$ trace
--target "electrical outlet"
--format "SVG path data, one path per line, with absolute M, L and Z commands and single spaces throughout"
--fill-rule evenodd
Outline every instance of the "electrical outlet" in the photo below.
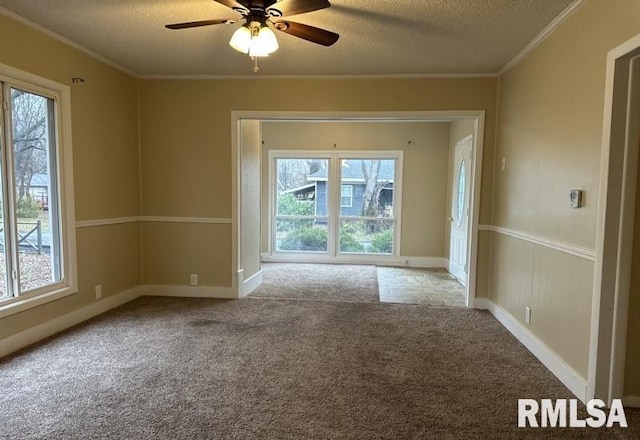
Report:
M 100 285 L 96 285 L 95 288 L 95 296 L 96 300 L 101 298 L 102 296 L 102 286 Z
M 525 322 L 528 324 L 532 323 L 531 322 L 531 308 L 529 307 L 525 307 Z
M 190 274 L 190 285 L 193 286 L 197 286 L 198 284 L 198 274 Z

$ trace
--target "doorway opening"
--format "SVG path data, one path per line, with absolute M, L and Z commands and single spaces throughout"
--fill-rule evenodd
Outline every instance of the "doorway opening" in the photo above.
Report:
M 461 217 L 466 217 L 466 249 L 459 252 L 459 260 L 465 273 L 464 306 L 474 307 L 480 186 L 484 124 L 484 111 L 462 111 L 457 112 L 366 112 L 362 113 L 236 112 L 232 113 L 234 177 L 234 200 L 233 243 L 235 267 L 234 286 L 240 296 L 246 295 L 262 284 L 262 262 L 332 263 L 359 264 L 421 269 L 440 268 L 449 269 L 450 227 L 449 217 L 458 209 Z M 374 136 L 373 141 L 361 142 L 371 130 L 353 128 L 368 123 L 368 128 L 382 125 L 429 124 L 446 126 L 447 150 L 441 154 L 443 161 L 436 169 L 425 171 L 430 161 L 410 159 L 408 154 L 424 154 L 427 149 L 408 134 L 404 139 L 370 146 L 385 136 Z M 464 185 L 458 184 L 466 193 L 463 202 L 467 207 L 455 206 L 452 200 L 454 175 L 449 145 L 450 124 L 465 120 L 469 122 L 471 151 L 464 164 Z M 375 198 L 367 215 L 363 215 L 367 189 L 363 169 L 376 169 L 379 162 L 381 175 L 384 167 L 393 169 L 392 177 L 369 179 Z M 420 182 L 418 178 L 438 174 L 444 183 L 438 194 L 440 208 L 434 210 L 424 209 L 425 196 L 436 187 Z M 348 126 L 357 136 L 351 139 L 343 132 L 334 133 L 334 140 L 328 142 L 320 136 L 295 132 L 316 125 L 321 133 L 331 126 Z M 300 165 L 300 160 L 308 160 L 309 172 L 292 185 L 280 182 L 294 176 L 277 176 L 278 168 Z M 434 252 L 417 252 L 413 249 L 424 241 L 439 248 Z M 272 133 L 282 133 L 287 126 L 295 126 L 289 134 L 274 142 Z M 311 249 L 306 235 L 316 237 L 320 247 Z M 441 229 L 431 227 L 434 222 L 442 223 Z M 303 141 L 315 143 L 307 149 Z M 265 176 L 271 167 L 271 181 Z M 428 215 L 420 216 L 419 206 Z M 260 177 L 255 177 L 255 170 L 261 170 Z
M 598 398 L 610 404 L 613 399 L 622 398 L 625 406 L 640 407 L 640 381 L 636 380 L 637 374 L 627 374 L 631 371 L 637 371 L 640 353 L 637 342 L 627 337 L 631 325 L 638 326 L 640 304 L 636 296 L 631 302 L 631 289 L 634 273 L 638 271 L 633 269 L 634 234 L 639 232 L 636 226 L 638 173 L 640 141 L 640 34 L 608 53 L 603 137 L 596 243 L 596 257 L 594 275 L 594 288 L 588 378 L 587 399 Z

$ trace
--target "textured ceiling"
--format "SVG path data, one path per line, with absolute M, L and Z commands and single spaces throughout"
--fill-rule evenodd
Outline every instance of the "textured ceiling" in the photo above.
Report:
M 573 0 L 331 0 L 331 8 L 291 17 L 291 20 L 327 29 L 340 34 L 339 42 L 330 47 L 324 47 L 278 32 L 279 51 L 260 62 L 260 75 L 383 75 L 495 73 L 511 60 L 555 18 L 571 4 Z M 132 72 L 141 75 L 251 75 L 252 63 L 250 59 L 230 48 L 228 42 L 237 25 L 220 25 L 184 30 L 166 30 L 164 25 L 169 23 L 231 17 L 237 17 L 231 10 L 211 0 L 0 0 L 0 7 L 58 34 Z

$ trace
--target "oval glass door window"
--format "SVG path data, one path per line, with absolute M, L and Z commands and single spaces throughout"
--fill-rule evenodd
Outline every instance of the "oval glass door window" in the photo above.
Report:
M 463 223 L 465 207 L 465 201 L 466 179 L 466 166 L 464 158 L 460 164 L 460 170 L 459 168 L 457 187 L 456 220 L 457 227 L 461 227 Z

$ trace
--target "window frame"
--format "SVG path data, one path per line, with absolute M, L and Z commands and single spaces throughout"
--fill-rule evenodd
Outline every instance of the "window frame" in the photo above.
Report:
M 343 262 L 347 263 L 355 261 L 393 261 L 401 255 L 402 193 L 404 151 L 400 150 L 292 150 L 275 150 L 268 151 L 268 203 L 269 209 L 267 230 L 269 235 L 267 239 L 268 254 L 277 261 L 316 261 Z M 394 222 L 393 241 L 393 252 L 389 254 L 384 254 L 340 252 L 338 240 L 340 219 L 342 207 L 338 207 L 341 193 L 342 177 L 340 166 L 340 159 L 390 159 L 395 160 L 395 171 L 393 192 L 394 196 L 394 217 L 389 219 L 375 219 Z M 275 178 L 277 170 L 275 168 L 276 159 L 293 158 L 299 159 L 310 158 L 329 159 L 329 170 L 327 181 L 330 186 L 327 194 L 328 212 L 328 251 L 320 253 L 316 252 L 294 251 L 277 251 L 274 243 L 276 190 Z
M 0 299 L 0 318 L 24 311 L 78 292 L 75 217 L 71 127 L 71 92 L 68 86 L 0 63 L 0 82 L 3 90 L 0 111 L 2 120 L 0 127 L 0 144 L 2 149 L 6 149 L 5 157 L 10 157 L 13 153 L 13 146 L 7 145 L 11 135 L 10 111 L 6 110 L 5 99 L 11 88 L 15 88 L 39 95 L 53 100 L 53 111 L 55 130 L 56 165 L 54 186 L 57 188 L 58 216 L 60 236 L 60 281 L 22 293 L 18 291 L 12 292 L 12 296 Z M 8 204 L 6 211 L 11 217 L 8 221 L 15 223 L 15 202 L 11 192 L 14 187 L 13 183 L 4 190 L 4 197 Z M 2 164 L 3 168 L 3 177 L 7 182 L 13 175 L 13 170 L 8 169 L 14 164 L 5 160 Z M 16 244 L 13 227 L 10 236 L 12 250 Z M 17 252 L 9 251 L 13 254 L 9 258 L 17 258 Z
M 278 172 L 277 161 L 281 159 L 312 159 L 327 160 L 328 174 L 331 173 L 332 162 L 330 156 L 322 153 L 316 154 L 312 151 L 306 151 L 299 154 L 289 154 L 289 153 L 277 155 L 269 154 L 269 204 L 270 208 L 269 217 L 269 248 L 272 253 L 289 255 L 296 254 L 330 255 L 332 251 L 330 234 L 331 210 L 329 194 L 327 194 L 327 213 L 323 216 L 318 215 L 317 208 L 317 202 L 314 206 L 314 213 L 312 216 L 294 215 L 282 215 L 277 213 L 278 197 L 277 178 Z M 316 251 L 282 250 L 278 250 L 276 244 L 276 229 L 278 220 L 316 220 L 319 219 L 326 219 L 327 223 L 327 249 Z M 326 184 L 329 185 L 328 179 Z

